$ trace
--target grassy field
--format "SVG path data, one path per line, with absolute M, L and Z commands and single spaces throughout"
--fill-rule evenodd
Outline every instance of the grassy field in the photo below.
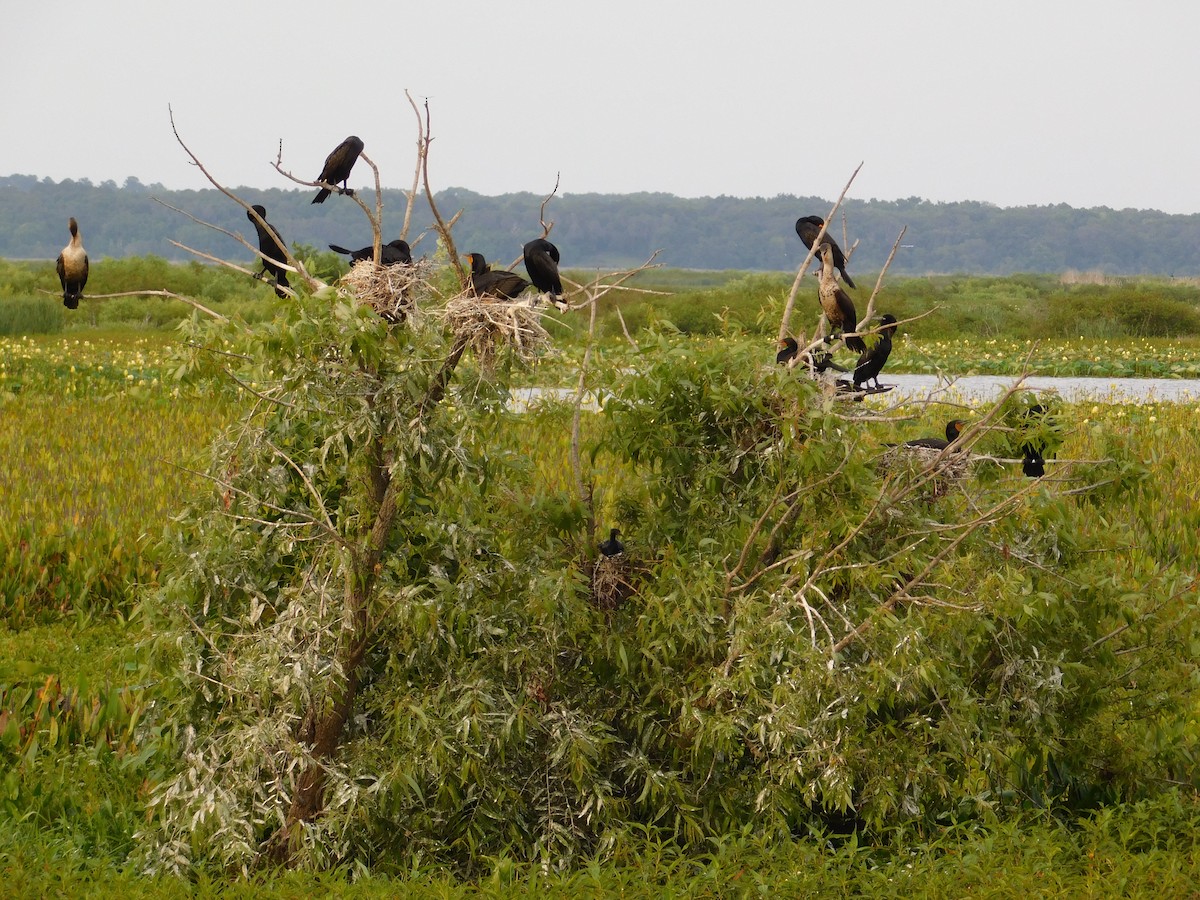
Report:
M 1034 816 L 930 835 L 925 842 L 870 846 L 814 840 L 766 847 L 749 834 L 700 856 L 685 856 L 649 842 L 572 873 L 550 874 L 502 859 L 489 861 L 490 875 L 467 883 L 439 870 L 418 871 L 403 881 L 346 871 L 323 875 L 294 874 L 232 887 L 214 872 L 193 883 L 139 878 L 130 856 L 149 785 L 160 777 L 143 722 L 156 687 L 146 681 L 135 597 L 158 577 L 161 532 L 184 503 L 212 486 L 190 473 L 210 439 L 243 407 L 178 378 L 173 326 L 186 310 L 156 300 L 153 316 L 132 305 L 81 323 L 56 316 L 61 304 L 42 300 L 10 273 L 0 296 L 0 324 L 20 333 L 0 338 L 0 455 L 0 761 L 0 894 L 7 896 L 310 896 L 568 896 L 715 896 L 752 894 L 985 895 L 1150 893 L 1179 897 L 1196 890 L 1200 809 L 1186 787 L 1142 804 L 1109 809 L 1066 823 Z M 1040 281 L 948 279 L 897 291 L 894 308 L 909 316 L 956 298 L 959 322 L 994 321 L 997 332 L 912 325 L 898 343 L 889 371 L 930 372 L 1121 376 L 1200 377 L 1200 341 L 1186 312 L 1196 299 L 1182 290 L 1151 295 L 1135 285 L 1145 315 L 1122 318 L 1106 301 L 1074 337 L 1028 334 L 1028 311 L 1058 290 L 1079 310 L 1097 302 L 1092 294 Z M 1193 573 L 1200 554 L 1200 513 L 1191 497 L 1200 477 L 1200 404 L 1158 404 L 1136 407 L 1100 403 L 1069 407 L 1060 458 L 1090 460 L 1132 447 L 1146 485 L 1133 502 L 1098 507 L 1089 528 L 1126 539 L 1110 564 L 1148 581 L 1164 570 Z M 728 344 L 771 364 L 777 315 L 789 282 L 776 276 L 663 275 L 644 277 L 647 290 L 703 289 L 651 301 L 632 293 L 620 299 L 627 324 L 645 348 L 663 339 Z M 528 468 L 518 505 L 561 490 L 570 482 L 568 412 L 552 408 L 494 439 Z M 573 383 L 583 337 L 580 314 L 571 314 L 557 351 L 522 377 L 531 384 Z M 939 431 L 952 409 L 916 406 L 895 412 L 893 422 L 860 424 L 877 443 Z M 608 308 L 592 381 L 601 383 L 640 363 Z M 268 315 L 273 299 L 250 301 L 187 270 L 187 288 L 233 310 L 256 304 L 254 315 Z M 690 337 L 662 337 L 691 320 Z M 606 515 L 617 499 L 600 497 Z

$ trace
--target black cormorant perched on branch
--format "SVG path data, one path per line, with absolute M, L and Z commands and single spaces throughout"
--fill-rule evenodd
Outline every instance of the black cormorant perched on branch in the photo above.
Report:
M 1023 474 L 1028 477 L 1041 477 L 1045 475 L 1045 460 L 1044 455 L 1047 449 L 1046 441 L 1031 435 L 1021 447 L 1021 451 L 1023 456 L 1022 467 Z M 1023 417 L 1026 423 L 1031 430 L 1039 429 L 1044 423 L 1047 413 L 1046 409 L 1040 404 L 1035 403 L 1025 411 Z
M 68 244 L 59 254 L 56 261 L 56 269 L 63 291 L 63 303 L 69 309 L 77 309 L 88 278 L 89 268 L 89 260 L 83 247 L 76 219 L 71 217 L 68 224 L 71 237 Z
M 278 229 L 266 220 L 266 208 L 261 205 L 254 205 L 252 208 L 266 225 L 265 229 L 257 220 L 251 212 L 247 211 L 246 215 L 257 231 L 259 250 L 267 259 L 261 259 L 262 269 L 259 275 L 263 272 L 270 272 L 274 277 L 274 285 L 277 296 L 283 298 L 289 296 L 281 289 L 290 287 L 287 277 L 287 271 L 278 264 L 287 264 L 287 256 L 282 248 L 286 246 Z
M 602 554 L 607 557 L 612 557 L 624 553 L 625 549 L 623 543 L 618 540 L 620 533 L 618 528 L 611 528 L 609 539 L 599 544 L 599 549 Z
M 338 192 L 353 195 L 353 190 L 349 189 L 346 184 L 352 169 L 364 147 L 362 140 L 351 134 L 329 154 L 316 181 L 335 185 L 340 182 L 343 186 Z M 322 187 L 310 203 L 322 203 L 330 196 L 331 190 Z
M 892 349 L 892 338 L 897 328 L 895 316 L 885 313 L 881 318 L 881 327 L 874 344 L 859 357 L 852 377 L 856 389 L 868 382 L 874 382 L 874 387 L 879 388 L 877 378 L 888 358 Z
M 963 427 L 966 423 L 962 420 L 952 420 L 947 423 L 945 431 L 946 438 L 923 438 L 915 439 L 904 442 L 903 447 L 942 450 L 960 436 Z
M 845 332 L 854 332 L 857 327 L 856 312 L 851 298 L 838 284 L 833 272 L 835 265 L 829 242 L 822 242 L 821 249 L 822 268 L 819 278 L 819 297 L 823 311 L 832 331 Z M 866 344 L 861 336 L 852 335 L 844 337 L 846 347 L 856 352 L 862 353 L 866 351 Z M 831 334 L 826 341 L 833 339 Z
M 407 242 L 401 239 L 396 239 L 381 246 L 381 265 L 385 266 L 400 265 L 408 265 L 412 263 L 411 249 Z M 352 262 L 374 259 L 374 249 L 372 244 L 360 249 L 352 251 L 338 245 L 328 244 L 329 248 L 334 252 L 349 256 Z
M 797 341 L 792 337 L 786 337 L 777 342 L 781 349 L 777 352 L 776 359 L 776 365 L 790 365 L 797 355 L 799 351 Z
M 557 306 L 562 303 L 563 289 L 558 268 L 560 253 L 556 246 L 544 238 L 539 238 L 524 244 L 523 255 L 525 267 L 531 281 L 539 292 L 549 294 L 551 301 Z
M 812 246 L 824 224 L 824 220 L 818 216 L 806 216 L 797 220 L 795 227 L 797 233 L 807 249 L 812 249 Z M 855 284 L 845 269 L 845 256 L 839 245 L 833 239 L 827 230 L 822 243 L 828 242 L 832 246 L 834 267 L 839 271 L 846 284 L 852 288 L 856 288 Z
M 476 295 L 481 297 L 488 296 L 495 298 L 514 299 L 529 286 L 530 282 L 515 273 L 505 270 L 491 270 L 482 254 L 474 252 L 466 254 L 471 266 L 470 284 Z

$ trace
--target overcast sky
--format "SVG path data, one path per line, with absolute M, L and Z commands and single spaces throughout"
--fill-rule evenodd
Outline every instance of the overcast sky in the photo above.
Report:
M 411 182 L 416 131 L 403 90 L 431 104 L 434 139 L 429 168 L 434 189 L 457 186 L 488 194 L 522 190 L 548 193 L 560 171 L 563 193 L 661 191 L 686 196 L 837 195 L 859 161 L 865 164 L 849 195 L 861 199 L 981 200 L 1004 206 L 1059 203 L 1200 213 L 1197 136 L 1200 119 L 1200 4 L 1181 0 L 1008 0 L 998 4 L 961 0 L 850 0 L 821 4 L 792 0 L 734 0 L 730 2 L 434 0 L 426 3 L 227 0 L 59 0 L 6 4 L 0 71 L 0 173 L 123 182 L 127 176 L 177 189 L 208 186 L 174 141 L 167 116 L 171 104 L 181 134 L 218 180 L 230 186 L 290 187 L 270 166 L 282 138 L 285 168 L 313 180 L 330 150 L 351 132 L 362 137 L 388 188 Z M 367 185 L 370 171 L 360 163 L 350 184 Z

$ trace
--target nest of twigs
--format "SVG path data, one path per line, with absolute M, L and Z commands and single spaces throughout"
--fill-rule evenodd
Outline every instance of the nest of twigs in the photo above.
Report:
M 609 611 L 617 609 L 633 594 L 633 588 L 631 580 L 632 566 L 627 554 L 622 553 L 614 556 L 602 555 L 595 561 L 592 574 L 592 602 L 599 609 Z
M 372 259 L 356 261 L 348 272 L 341 280 L 341 284 L 350 290 L 359 301 L 369 305 L 384 319 L 393 325 L 403 323 L 418 310 L 418 300 L 429 296 L 430 290 L 427 281 L 430 265 L 426 259 L 419 260 L 410 265 L 375 266 Z
M 465 340 L 466 344 L 473 352 L 481 368 L 487 371 L 493 369 L 500 349 L 507 346 L 522 362 L 530 362 L 542 354 L 549 343 L 549 335 L 541 324 L 541 311 L 529 301 L 502 300 L 489 297 L 480 298 L 468 292 L 452 297 L 441 311 L 440 315 L 457 340 Z
M 946 495 L 972 475 L 977 460 L 971 454 L 961 451 L 942 454 L 934 469 L 926 475 L 927 479 L 920 493 L 928 499 L 935 499 Z M 885 474 L 903 471 L 911 473 L 911 477 L 920 477 L 939 457 L 941 451 L 933 448 L 900 446 L 889 447 L 881 456 L 879 462 L 880 470 Z

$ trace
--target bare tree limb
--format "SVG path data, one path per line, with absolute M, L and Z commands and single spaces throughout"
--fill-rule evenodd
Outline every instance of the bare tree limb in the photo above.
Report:
M 302 265 L 296 260 L 282 240 L 278 238 L 266 223 L 248 203 L 226 188 L 215 179 L 183 140 L 179 133 L 173 115 L 173 109 L 168 105 L 169 115 L 172 130 L 178 143 L 201 173 L 216 189 L 242 207 L 252 219 L 264 228 L 266 232 L 272 234 L 276 244 L 285 257 L 287 264 L 305 280 L 311 290 L 315 291 L 325 286 L 323 282 L 308 274 Z

